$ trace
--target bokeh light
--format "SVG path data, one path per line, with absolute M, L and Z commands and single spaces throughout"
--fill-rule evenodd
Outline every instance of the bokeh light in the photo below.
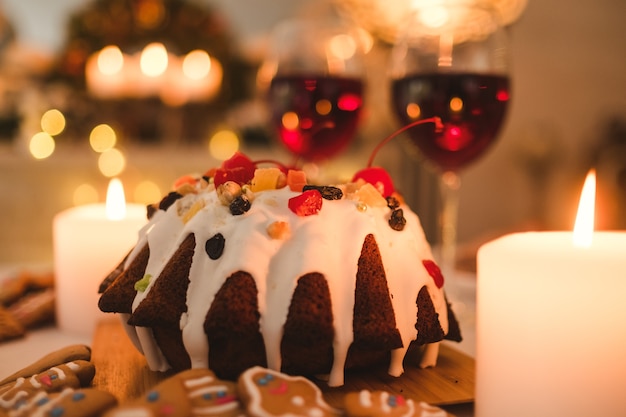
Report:
M 29 146 L 29 150 L 32 156 L 36 159 L 44 159 L 49 157 L 54 152 L 55 146 L 55 142 L 52 136 L 45 132 L 38 132 L 30 138 Z
M 109 45 L 102 49 L 98 55 L 97 62 L 98 68 L 101 73 L 108 75 L 113 75 L 118 73 L 122 70 L 124 63 L 124 57 L 122 52 L 118 47 L 113 45 Z
M 66 125 L 66 121 L 64 116 L 62 112 L 57 109 L 50 109 L 43 114 L 40 122 L 42 130 L 52 136 L 58 135 L 64 130 Z
M 104 152 L 111 149 L 115 146 L 117 139 L 116 134 L 114 130 L 110 125 L 106 124 L 100 124 L 93 128 L 90 134 L 89 138 L 92 149 L 97 152 Z
M 183 60 L 182 68 L 184 75 L 193 80 L 199 80 L 207 76 L 211 69 L 211 59 L 208 53 L 202 50 L 195 50 L 188 53 Z
M 215 158 L 219 160 L 224 160 L 229 158 L 233 153 L 239 149 L 239 139 L 233 131 L 225 129 L 217 132 L 209 139 L 209 153 Z
M 87 204 L 97 203 L 99 199 L 98 192 L 95 187 L 87 183 L 83 183 L 76 188 L 73 193 L 73 202 L 74 206 L 79 206 Z
M 140 59 L 140 66 L 142 73 L 146 75 L 146 76 L 155 77 L 162 75 L 166 70 L 168 66 L 168 56 L 166 48 L 162 43 L 156 42 L 147 45 L 142 51 Z
M 134 201 L 138 203 L 148 205 L 160 201 L 162 194 L 161 190 L 157 184 L 148 180 L 140 182 L 134 189 L 133 197 Z
M 298 115 L 294 112 L 288 112 L 284 113 L 281 119 L 282 125 L 288 130 L 292 130 L 292 131 L 297 129 L 300 123 L 300 121 Z
M 104 176 L 109 177 L 113 177 L 118 175 L 122 173 L 126 166 L 126 159 L 122 152 L 115 148 L 113 148 L 101 153 L 98 159 L 98 167 L 100 171 Z

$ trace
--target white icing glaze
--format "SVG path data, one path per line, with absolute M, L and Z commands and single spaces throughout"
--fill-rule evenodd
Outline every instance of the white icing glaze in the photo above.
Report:
M 71 370 L 75 372 L 79 370 L 80 369 L 80 365 L 79 365 L 74 362 L 67 362 L 65 365 Z
M 385 391 L 384 391 L 380 393 L 381 410 L 385 413 L 389 413 L 391 410 L 389 403 L 389 393 Z
M 211 376 L 204 376 L 206 377 L 194 378 L 196 379 L 191 379 L 184 381 L 184 385 L 188 388 L 192 388 L 212 383 L 216 379 Z
M 422 410 L 420 416 L 418 417 L 446 417 L 447 413 L 442 409 L 438 407 L 433 406 L 425 402 L 420 402 L 419 404 Z
M 38 375 L 34 375 L 30 377 L 29 382 L 33 388 L 39 388 L 43 385 L 36 379 Z
M 56 372 L 57 375 L 59 379 L 63 381 L 64 380 L 66 379 L 66 375 L 64 371 L 57 367 L 53 367 L 49 370 Z
M 223 385 L 220 385 L 216 386 L 211 386 L 198 389 L 197 389 L 193 391 L 188 394 L 189 398 L 192 398 L 204 395 L 205 394 L 211 394 L 215 393 L 224 392 L 227 390 L 227 387 Z
M 359 393 L 359 404 L 365 408 L 371 408 L 372 406 L 371 392 L 367 390 L 361 390 Z
M 402 360 L 411 341 L 416 339 L 417 294 L 425 284 L 445 333 L 448 328 L 447 310 L 443 291 L 436 286 L 420 261 L 433 258 L 418 218 L 408 207 L 402 206 L 407 225 L 403 231 L 394 231 L 388 224 L 390 210 L 386 207 L 369 207 L 363 212 L 356 207 L 362 203 L 345 198 L 335 201 L 324 200 L 318 215 L 300 217 L 289 210 L 287 201 L 298 194 L 286 188 L 257 193 L 250 210 L 243 215 L 233 216 L 228 207 L 220 203 L 214 188 L 210 187 L 195 194 L 188 194 L 180 204 L 174 204 L 166 211 L 159 210 L 141 231 L 137 245 L 127 259 L 126 268 L 145 244 L 149 245 L 151 254 L 145 272 L 153 276 L 146 290 L 138 292 L 133 303 L 133 310 L 145 299 L 168 261 L 189 233 L 195 234 L 196 246 L 190 270 L 187 297 L 187 311 L 180 319 L 183 342 L 190 356 L 192 368 L 208 367 L 208 343 L 203 326 L 206 315 L 218 291 L 229 276 L 238 271 L 245 271 L 253 277 L 257 288 L 261 330 L 264 340 L 269 368 L 279 370 L 281 364 L 280 343 L 292 295 L 301 276 L 314 272 L 323 274 L 329 286 L 334 324 L 334 359 L 329 378 L 329 386 L 342 385 L 345 360 L 353 338 L 352 326 L 357 266 L 364 239 L 369 233 L 374 236 L 382 257 L 396 322 L 404 347 L 393 352 L 389 370 L 394 376 L 403 373 Z M 165 370 L 170 366 L 157 346 L 150 329 L 127 327 L 127 331 L 138 348 L 146 357 L 152 370 Z M 219 232 L 225 237 L 225 247 L 220 259 L 210 260 L 205 251 L 205 242 Z M 267 226 L 277 220 L 287 223 L 291 232 L 287 239 L 272 239 L 266 232 Z M 185 224 L 178 211 L 180 207 L 189 207 L 195 199 L 204 199 L 204 207 Z

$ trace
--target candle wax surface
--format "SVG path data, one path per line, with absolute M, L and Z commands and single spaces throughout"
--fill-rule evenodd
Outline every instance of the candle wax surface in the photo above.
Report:
M 574 247 L 571 232 L 531 232 L 504 236 L 481 247 L 478 253 L 477 312 L 477 358 L 476 415 L 480 417 L 545 415 L 550 416 L 626 415 L 626 397 L 623 393 L 626 376 L 626 232 L 595 232 L 591 247 Z
M 98 289 L 101 282 L 122 260 L 135 244 L 141 227 L 147 223 L 145 206 L 127 203 L 126 218 L 119 220 L 106 219 L 105 204 L 95 204 L 68 209 L 55 216 L 53 224 L 54 246 L 54 259 L 57 321 L 60 329 L 79 334 L 89 335 L 93 332 L 96 322 L 105 315 L 100 312 L 97 305 L 99 296 Z

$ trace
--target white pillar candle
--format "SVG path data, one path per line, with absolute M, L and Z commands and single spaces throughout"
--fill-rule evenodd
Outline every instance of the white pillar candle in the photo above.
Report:
M 115 220 L 108 218 L 106 204 L 92 204 L 72 208 L 57 214 L 53 221 L 55 285 L 56 291 L 56 315 L 58 326 L 64 331 L 87 336 L 92 335 L 97 321 L 104 315 L 99 310 L 97 305 L 99 297 L 98 288 L 103 279 L 116 267 L 137 241 L 139 229 L 146 223 L 146 207 L 138 204 L 126 204 L 126 214 Z
M 590 235 L 592 240 L 587 247 L 578 247 L 573 242 L 573 232 L 530 232 L 504 236 L 481 247 L 478 252 L 476 388 L 476 415 L 480 417 L 551 416 L 626 416 L 626 396 L 624 390 L 626 379 L 626 232 L 596 232 Z

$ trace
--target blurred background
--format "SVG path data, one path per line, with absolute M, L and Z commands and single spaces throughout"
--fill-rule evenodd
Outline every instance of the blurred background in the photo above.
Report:
M 394 8 L 403 1 L 363 0 L 0 0 L 0 264 L 50 263 L 52 259 L 52 220 L 55 214 L 75 205 L 104 200 L 109 177 L 119 177 L 124 183 L 127 201 L 147 203 L 160 199 L 177 177 L 189 173 L 202 173 L 238 148 L 256 159 L 270 156 L 286 161 L 290 158 L 277 142 L 271 128 L 257 76 L 272 28 L 286 18 L 338 16 L 368 31 L 372 43 L 367 56 L 367 90 L 359 133 L 347 151 L 322 166 L 330 176 L 345 179 L 364 166 L 374 146 L 400 126 L 390 110 L 386 69 L 391 45 L 389 34 L 396 25 Z M 512 102 L 498 141 L 483 158 L 463 171 L 459 233 L 461 263 L 471 270 L 477 245 L 503 233 L 532 229 L 572 229 L 579 195 L 587 170 L 594 165 L 598 174 L 597 229 L 626 229 L 626 30 L 623 0 L 531 1 L 497 0 L 503 7 L 510 6 L 517 15 L 508 27 L 512 56 Z M 385 147 L 375 162 L 388 168 L 400 189 L 421 217 L 428 239 L 436 245 L 439 202 L 436 175 L 424 164 L 417 165 L 398 140 Z M 140 53 L 155 42 L 166 46 L 171 69 L 157 82 L 141 74 Z M 120 56 L 124 58 L 123 70 L 115 65 Z M 189 58 L 189 51 L 207 51 Z

